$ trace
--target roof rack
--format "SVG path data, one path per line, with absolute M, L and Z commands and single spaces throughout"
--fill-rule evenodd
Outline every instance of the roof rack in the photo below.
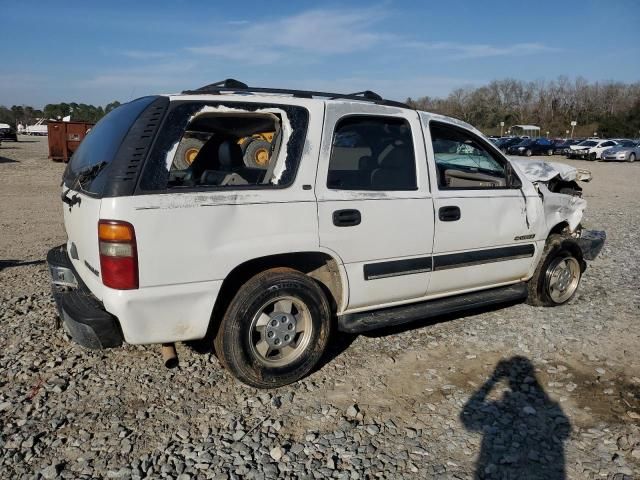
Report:
M 225 92 L 262 93 L 282 94 L 300 98 L 308 98 L 321 97 L 329 99 L 342 99 L 364 101 L 377 104 L 402 108 L 413 109 L 405 103 L 384 99 L 378 94 L 369 90 L 348 94 L 315 91 L 256 87 L 250 87 L 246 84 L 240 81 L 233 79 L 227 79 L 192 90 L 186 90 L 181 93 L 186 95 L 205 94 L 221 94 Z

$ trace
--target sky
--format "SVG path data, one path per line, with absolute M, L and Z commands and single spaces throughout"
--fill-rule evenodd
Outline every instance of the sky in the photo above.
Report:
M 122 102 L 148 94 L 176 92 L 201 86 L 227 78 L 236 78 L 252 86 L 325 90 L 346 93 L 371 89 L 390 99 L 401 100 L 425 96 L 442 97 L 459 87 L 478 87 L 495 79 L 514 78 L 527 81 L 552 80 L 563 74 L 571 78 L 581 76 L 590 81 L 640 82 L 640 0 L 481 1 L 361 1 L 317 2 L 302 0 L 292 2 L 244 0 L 235 2 L 194 0 L 157 1 L 111 0 L 107 2 L 66 0 L 62 2 L 0 0 L 0 105 L 24 104 L 38 107 L 63 101 L 104 105 L 116 99 Z

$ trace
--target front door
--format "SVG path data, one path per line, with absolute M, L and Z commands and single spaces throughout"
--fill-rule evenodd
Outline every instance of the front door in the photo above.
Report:
M 435 230 L 433 254 L 434 270 L 430 283 L 429 296 L 437 296 L 517 282 L 527 277 L 539 247 L 534 235 L 542 230 L 541 203 L 536 191 L 528 182 L 523 189 L 507 161 L 480 136 L 461 126 L 442 121 L 427 120 L 425 133 L 428 140 L 432 172 L 432 186 L 435 214 Z
M 433 238 L 433 205 L 428 189 L 424 141 L 417 113 L 413 111 L 388 108 L 388 114 L 381 114 L 381 106 L 358 105 L 358 114 L 344 114 L 339 105 L 327 105 L 316 187 L 318 207 L 320 245 L 335 252 L 344 264 L 349 284 L 348 312 L 421 297 L 426 294 L 431 268 L 431 254 Z

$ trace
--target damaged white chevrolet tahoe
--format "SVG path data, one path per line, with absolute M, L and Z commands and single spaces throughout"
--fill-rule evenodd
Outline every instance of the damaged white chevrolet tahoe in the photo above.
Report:
M 72 158 L 64 174 L 62 193 L 67 243 L 48 252 L 54 295 L 64 327 L 75 341 L 89 348 L 211 339 L 220 362 L 239 380 L 257 387 L 276 387 L 298 380 L 313 369 L 331 340 L 333 330 L 356 333 L 474 307 L 521 299 L 538 306 L 562 305 L 574 296 L 587 261 L 596 257 L 604 242 L 604 233 L 583 230 L 580 223 L 585 205 L 578 182 L 590 175 L 566 165 L 525 160 L 511 162 L 473 127 L 458 120 L 412 109 L 367 92 L 349 95 L 249 87 L 237 81 L 229 80 L 180 94 L 142 97 L 113 110 L 92 129 Z

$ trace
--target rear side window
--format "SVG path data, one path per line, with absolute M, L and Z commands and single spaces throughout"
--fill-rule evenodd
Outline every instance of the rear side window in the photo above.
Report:
M 144 191 L 155 190 L 228 189 L 286 187 L 293 182 L 302 153 L 308 121 L 308 113 L 306 109 L 297 106 L 248 103 L 231 103 L 219 104 L 196 102 L 179 102 L 169 113 L 147 163 L 140 186 Z
M 108 167 L 115 158 L 119 148 L 132 125 L 139 116 L 157 97 L 156 96 L 143 97 L 118 107 L 101 119 L 89 132 L 73 155 L 65 172 L 64 180 L 67 187 L 84 191 L 93 194 L 101 195 L 104 184 L 104 180 L 108 174 Z
M 334 132 L 327 181 L 327 187 L 331 189 L 362 190 L 385 190 L 396 191 L 417 189 L 415 157 L 410 126 L 406 120 L 392 117 L 362 116 L 351 116 L 338 121 Z

